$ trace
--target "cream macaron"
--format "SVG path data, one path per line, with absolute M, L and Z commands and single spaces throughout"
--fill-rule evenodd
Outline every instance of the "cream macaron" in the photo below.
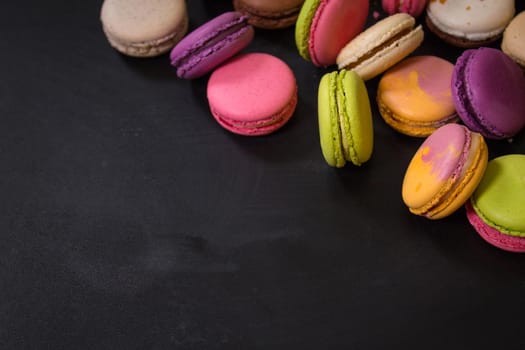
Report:
M 451 45 L 468 48 L 477 47 L 487 45 L 499 39 L 504 30 L 515 14 L 515 4 L 514 0 L 485 0 L 481 1 L 463 0 L 431 0 L 428 5 L 426 11 L 426 23 L 429 29 L 440 38 Z
M 161 55 L 175 46 L 183 37 L 186 33 L 188 28 L 188 18 L 185 0 L 104 0 L 101 10 L 100 18 L 104 32 L 111 46 L 125 55 L 137 57 L 148 57 Z
M 339 53 L 336 60 L 339 69 L 353 70 L 364 80 L 368 80 L 380 74 L 413 52 L 423 41 L 424 37 L 424 33 L 421 25 L 416 26 L 415 18 L 408 14 L 404 13 L 399 13 L 387 17 L 371 26 L 351 40 Z
M 501 47 L 501 49 L 515 61 L 523 68 L 525 69 L 525 10 L 516 16 L 510 23 L 505 30 L 503 36 Z

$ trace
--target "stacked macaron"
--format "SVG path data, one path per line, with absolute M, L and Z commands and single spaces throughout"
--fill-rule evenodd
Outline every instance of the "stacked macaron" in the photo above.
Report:
M 370 160 L 374 147 L 373 106 L 370 102 L 367 84 L 374 79 L 377 84 L 376 107 L 384 122 L 398 133 L 424 139 L 407 166 L 401 187 L 401 197 L 411 213 L 431 219 L 443 219 L 465 206 L 468 220 L 484 240 L 501 249 L 525 253 L 524 189 L 525 155 L 513 154 L 489 160 L 491 142 L 514 139 L 525 127 L 525 52 L 525 11 L 516 16 L 514 0 L 381 0 L 384 18 L 378 13 L 371 14 L 370 0 L 231 0 L 232 11 L 222 13 L 188 32 L 189 20 L 185 0 L 104 0 L 100 16 L 103 30 L 110 45 L 123 54 L 135 57 L 151 57 L 167 53 L 178 77 L 182 79 L 207 78 L 206 95 L 211 115 L 222 128 L 235 134 L 249 136 L 267 135 L 281 129 L 293 116 L 299 99 L 296 78 L 290 66 L 278 57 L 262 52 L 242 53 L 254 39 L 258 29 L 278 30 L 294 26 L 295 45 L 299 55 L 319 69 L 326 70 L 319 81 L 317 105 L 319 140 L 322 156 L 329 166 L 340 168 L 349 163 L 359 166 Z M 435 37 L 463 50 L 454 63 L 435 55 L 416 53 L 425 36 L 421 22 Z M 501 38 L 501 50 L 494 47 Z

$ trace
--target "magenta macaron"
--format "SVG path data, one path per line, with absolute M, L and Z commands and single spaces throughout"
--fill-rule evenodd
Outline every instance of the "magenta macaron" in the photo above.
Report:
M 170 55 L 171 65 L 175 67 L 178 77 L 188 79 L 192 79 L 200 77 L 208 73 L 226 60 L 239 52 L 251 42 L 254 36 L 254 31 L 252 26 L 248 22 L 248 17 L 232 11 L 224 13 L 207 22 L 194 30 L 181 40 L 171 51 Z
M 422 13 L 426 7 L 428 0 L 382 0 L 382 6 L 384 11 L 391 15 L 397 13 L 408 13 L 414 17 L 418 17 Z
M 231 132 L 242 135 L 253 136 L 269 134 L 281 128 L 290 118 L 294 113 L 297 102 L 297 86 L 294 73 L 284 61 L 272 55 L 264 53 L 248 53 L 235 56 L 214 70 L 208 81 L 207 90 L 207 96 L 211 113 L 220 125 Z
M 508 56 L 498 49 L 482 47 L 478 49 L 465 50 L 457 60 L 454 69 L 452 80 L 452 93 L 456 110 L 459 116 L 466 126 L 490 139 L 503 139 L 510 138 L 518 133 L 525 125 L 525 76 L 518 65 Z

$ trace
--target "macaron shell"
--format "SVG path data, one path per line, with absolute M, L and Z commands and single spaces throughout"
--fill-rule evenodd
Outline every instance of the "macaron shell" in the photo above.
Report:
M 451 127 L 447 125 L 439 129 L 424 141 L 412 159 L 406 172 L 403 185 L 403 198 L 406 204 L 411 208 L 419 208 L 424 206 L 431 201 L 451 177 L 461 164 L 459 163 L 463 154 L 465 145 L 467 142 L 465 130 L 460 127 Z
M 304 0 L 234 0 L 233 3 L 235 10 L 240 12 L 249 17 L 249 23 L 259 28 L 272 29 L 278 29 L 287 27 L 293 25 L 296 20 Z
M 415 17 L 418 17 L 425 9 L 427 5 L 428 1 L 429 0 L 402 0 L 401 3 L 401 7 L 400 11 L 404 13 L 407 13 Z
M 370 159 L 373 148 L 373 131 L 372 116 L 367 89 L 363 81 L 355 72 L 342 70 L 324 74 L 320 82 L 318 92 L 318 114 L 321 150 L 326 161 L 330 166 L 343 167 L 349 161 L 358 166 Z
M 432 219 L 440 219 L 450 215 L 462 206 L 469 199 L 481 180 L 487 165 L 488 159 L 488 151 L 487 146 L 483 138 L 480 134 L 472 133 L 472 142 L 468 157 L 467 163 L 463 167 L 459 182 L 453 188 L 441 201 L 438 205 L 430 211 L 426 216 Z
M 104 30 L 112 45 L 124 53 L 136 56 L 154 56 L 165 52 L 172 48 L 183 36 L 187 32 L 188 22 L 186 4 L 184 0 L 105 0 L 101 9 L 101 19 Z
M 346 157 L 349 161 L 350 159 L 354 165 L 360 165 L 370 159 L 373 151 L 373 126 L 371 109 L 367 89 L 362 79 L 353 71 L 342 71 L 338 74 L 342 76 L 340 89 L 338 89 L 340 98 L 343 102 L 339 104 L 344 107 L 344 113 L 340 113 L 345 119 L 341 128 L 343 132 L 342 135 L 343 146 L 347 145 L 348 151 Z
M 486 224 L 474 209 L 471 201 L 467 201 L 465 205 L 467 218 L 470 223 L 475 229 L 478 234 L 487 242 L 492 245 L 506 251 L 520 253 L 525 252 L 525 238 L 523 237 L 513 236 L 502 233 L 497 229 Z
M 472 197 L 472 204 L 479 217 L 488 225 L 507 235 L 525 237 L 525 155 L 521 154 L 514 154 L 499 157 L 494 159 L 489 162 L 485 173 L 478 187 Z
M 382 7 L 388 14 L 392 15 L 396 13 L 407 13 L 417 18 L 423 11 L 426 7 L 428 0 L 382 0 Z
M 510 23 L 507 27 L 504 32 L 501 46 L 502 50 L 520 65 L 525 69 L 525 10 L 516 16 Z
M 379 83 L 377 96 L 380 106 L 381 113 L 385 120 L 396 119 L 392 123 L 406 124 L 407 131 L 418 136 L 428 136 L 437 124 L 441 127 L 441 123 L 455 120 L 455 108 L 451 90 L 451 83 L 454 64 L 435 56 L 416 56 L 401 61 L 383 74 Z M 426 129 L 422 135 L 418 130 L 422 128 Z M 390 115 L 394 116 L 389 119 L 385 118 Z M 403 129 L 404 124 L 398 126 Z
M 237 12 L 226 12 L 205 23 L 190 33 L 183 39 L 172 49 L 170 54 L 171 64 L 177 68 L 177 75 L 182 78 L 191 79 L 199 77 L 209 72 L 218 65 L 243 49 L 251 42 L 254 36 L 254 31 L 252 26 L 247 23 L 247 17 L 243 16 Z
M 295 40 L 296 46 L 301 57 L 308 61 L 311 60 L 310 56 L 309 47 L 310 27 L 318 7 L 322 0 L 306 0 L 301 8 L 300 12 L 297 19 L 295 29 Z
M 342 0 L 321 0 L 315 14 L 310 27 L 309 47 L 310 57 L 313 63 L 317 66 L 329 66 L 336 63 L 336 58 L 340 50 L 364 28 L 368 14 L 369 4 L 369 0 L 356 0 L 352 1 Z
M 366 81 L 380 74 L 400 61 L 414 51 L 422 42 L 424 37 L 424 33 L 420 25 L 414 29 L 415 19 L 408 14 L 400 13 L 388 17 L 378 22 L 361 33 L 346 45 L 339 53 L 336 59 L 339 69 L 346 69 L 355 71 Z
M 346 163 L 343 151 L 341 129 L 339 126 L 339 116 L 336 93 L 337 93 L 337 72 L 332 72 L 324 75 L 321 79 L 318 90 L 318 118 L 320 138 L 320 143 L 323 156 L 326 161 L 330 166 L 339 167 L 343 167 Z
M 294 112 L 297 100 L 297 87 L 295 77 L 292 71 L 285 62 L 274 56 L 264 53 L 250 53 L 235 56 L 213 71 L 208 81 L 207 92 L 208 101 L 213 114 L 223 126 L 232 131 L 240 134 L 251 135 L 266 134 L 274 131 L 285 124 Z
M 425 216 L 431 219 L 439 219 L 450 215 L 465 203 L 475 189 L 481 179 L 487 163 L 488 153 L 485 142 L 479 134 L 470 132 L 466 127 L 456 124 L 448 124 L 438 129 L 425 140 L 412 159 L 405 174 L 402 187 L 402 198 L 412 213 Z
M 456 63 L 452 81 L 452 87 L 455 106 L 460 117 L 471 130 L 481 133 L 487 138 L 500 139 L 512 137 L 525 126 L 525 77 L 517 64 L 509 57 L 499 50 L 490 48 L 480 48 L 476 50 L 466 50 L 458 59 Z
M 515 14 L 514 0 L 485 0 L 481 1 L 463 0 L 431 0 L 427 7 L 427 15 L 434 25 L 440 30 L 450 35 L 474 41 L 479 41 L 498 37 Z

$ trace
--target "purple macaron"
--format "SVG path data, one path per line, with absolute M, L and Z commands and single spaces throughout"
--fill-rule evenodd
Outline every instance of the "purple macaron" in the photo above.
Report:
M 509 57 L 501 51 L 496 49 L 483 47 L 478 49 L 467 50 L 456 60 L 452 81 L 452 92 L 457 113 L 465 125 L 470 129 L 481 134 L 489 139 L 503 139 L 510 138 L 518 133 L 525 125 L 525 76 L 519 66 Z
M 190 33 L 173 48 L 170 54 L 171 65 L 176 68 L 177 76 L 186 79 L 192 79 L 200 77 L 204 75 L 246 47 L 252 40 L 254 36 L 254 31 L 252 26 L 248 22 L 248 18 L 237 12 L 227 12 L 218 16 L 197 28 Z

